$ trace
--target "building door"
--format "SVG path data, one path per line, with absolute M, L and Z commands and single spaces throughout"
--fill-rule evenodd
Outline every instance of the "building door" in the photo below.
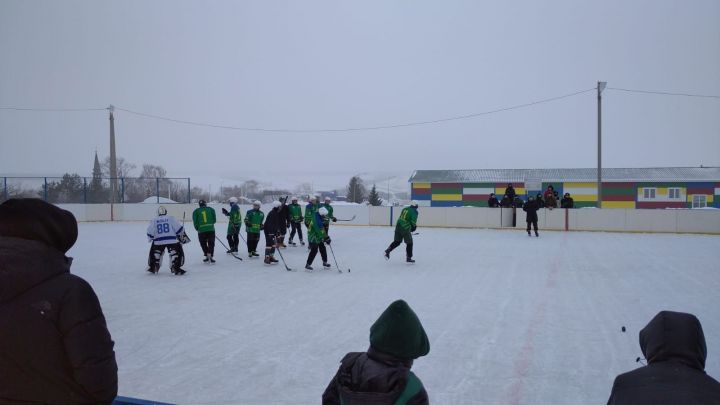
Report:
M 707 207 L 707 196 L 705 195 L 693 195 L 692 198 L 692 208 L 703 208 Z

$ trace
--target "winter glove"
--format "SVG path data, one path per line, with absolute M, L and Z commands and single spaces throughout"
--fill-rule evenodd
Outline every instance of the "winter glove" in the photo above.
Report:
M 333 217 L 332 220 L 332 222 L 337 222 L 337 218 Z
M 415 232 L 417 228 L 414 224 L 411 228 L 411 232 Z
M 229 216 L 229 212 L 224 208 L 222 208 L 222 213 L 227 216 Z
M 260 230 L 264 230 L 264 224 L 260 224 Z
M 182 234 L 178 236 L 179 240 L 182 244 L 186 244 L 190 242 L 190 238 L 188 237 L 186 233 L 183 232 Z
M 324 242 L 328 245 L 332 244 L 331 243 L 331 239 L 328 237 L 326 238 L 325 238 Z

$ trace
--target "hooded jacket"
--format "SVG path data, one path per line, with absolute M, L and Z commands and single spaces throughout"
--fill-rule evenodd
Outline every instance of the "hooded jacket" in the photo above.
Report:
M 339 369 L 323 394 L 322 401 L 323 405 L 339 404 L 348 405 L 371 404 L 383 405 L 402 404 L 420 405 L 429 403 L 428 396 L 420 380 L 410 370 L 415 359 L 429 353 L 429 340 L 417 316 L 404 301 L 398 300 L 391 304 L 371 327 L 370 334 L 370 348 L 365 352 L 349 352 L 342 360 Z
M 530 223 L 537 222 L 538 222 L 538 217 L 537 212 L 539 208 L 536 200 L 532 200 L 527 203 L 523 206 L 523 210 L 527 213 L 526 216 L 526 222 Z
M 0 403 L 5 404 L 67 404 L 110 403 L 117 395 L 117 367 L 111 338 L 97 297 L 88 283 L 69 272 L 72 259 L 65 256 L 65 252 L 74 244 L 77 236 L 77 225 L 72 214 L 39 200 L 9 200 L 0 206 Z
M 720 383 L 704 372 L 707 351 L 703 332 L 700 322 L 694 315 L 679 312 L 663 311 L 656 315 L 640 333 L 639 338 L 641 349 L 647 361 L 648 365 L 618 376 L 614 382 L 608 404 L 720 404 Z

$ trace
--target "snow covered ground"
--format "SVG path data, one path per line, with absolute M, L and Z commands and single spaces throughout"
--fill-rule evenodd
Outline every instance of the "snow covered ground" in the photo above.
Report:
M 287 272 L 279 265 L 268 267 L 256 259 L 240 262 L 226 255 L 219 245 L 216 266 L 203 265 L 196 234 L 191 232 L 192 243 L 186 246 L 186 276 L 171 276 L 166 263 L 158 276 L 145 272 L 148 245 L 145 241 L 145 223 L 81 223 L 79 241 L 69 254 L 75 257 L 73 272 L 87 279 L 97 291 L 116 345 L 121 395 L 187 404 L 316 404 L 345 352 L 366 350 L 370 325 L 390 302 L 402 297 L 416 310 L 432 342 L 430 354 L 416 361 L 414 368 L 435 404 L 597 404 L 606 402 L 614 376 L 637 367 L 634 359 L 640 355 L 637 333 L 657 311 L 667 309 L 696 313 L 703 324 L 708 345 L 707 372 L 720 378 L 720 237 L 694 235 L 541 232 L 541 238 L 529 238 L 521 231 L 497 230 L 419 229 L 414 266 L 404 264 L 404 244 L 387 263 L 381 256 L 393 233 L 390 227 L 334 227 L 331 231 L 335 252 L 341 267 L 350 267 L 353 272 L 340 274 L 334 269 L 303 272 L 306 248 L 289 248 L 283 251 L 288 263 L 299 271 Z M 224 227 L 217 226 L 219 236 L 224 237 Z

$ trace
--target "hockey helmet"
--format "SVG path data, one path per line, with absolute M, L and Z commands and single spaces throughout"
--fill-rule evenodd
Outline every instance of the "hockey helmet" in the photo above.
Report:
M 253 206 L 258 207 L 262 206 L 261 205 L 261 202 L 258 200 L 257 200 L 253 202 Z
M 167 214 L 167 209 L 163 206 L 159 206 L 157 212 L 159 216 L 162 216 Z
M 321 216 L 325 216 L 328 215 L 328 211 L 325 207 L 321 207 L 318 211 L 318 212 Z
M 333 200 L 328 196 L 327 195 L 324 199 L 325 202 L 330 202 Z
M 414 200 L 413 200 L 410 202 L 410 206 L 417 207 L 418 207 L 419 203 L 418 205 L 418 201 Z
M 231 197 L 230 196 L 229 201 L 232 204 L 236 204 L 238 201 L 239 200 L 235 197 Z
M 206 207 L 207 204 L 205 200 L 199 200 L 199 206 L 202 207 Z
M 298 197 L 293 196 L 291 199 L 292 202 L 296 202 L 298 201 Z
M 273 201 L 272 206 L 275 208 L 279 208 L 282 204 L 281 202 L 276 200 L 277 201 Z

